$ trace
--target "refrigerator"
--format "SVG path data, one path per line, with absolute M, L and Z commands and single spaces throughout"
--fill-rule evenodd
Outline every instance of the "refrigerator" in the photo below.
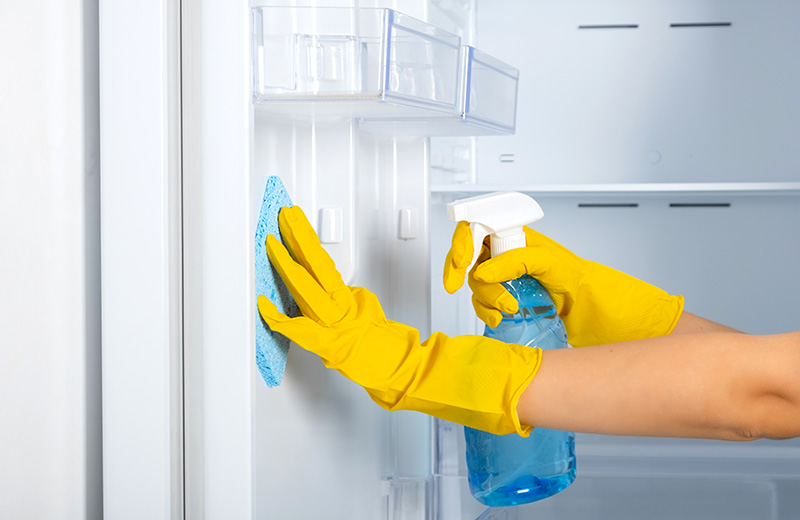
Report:
M 292 344 L 282 384 L 268 388 L 256 367 L 254 235 L 266 178 L 279 175 L 295 204 L 302 207 L 346 281 L 376 293 L 388 317 L 419 329 L 423 339 L 436 330 L 453 335 L 483 333 L 466 288 L 451 296 L 442 289 L 441 272 L 454 224 L 446 219 L 447 202 L 503 189 L 533 195 L 546 215 L 534 226 L 582 256 L 614 267 L 686 298 L 686 310 L 756 335 L 798 329 L 800 172 L 795 156 L 800 135 L 799 3 L 779 0 L 623 1 L 424 0 L 164 1 L 132 5 L 100 1 L 100 102 L 102 266 L 103 506 L 105 518 L 429 520 L 522 519 L 791 519 L 800 516 L 800 441 L 742 442 L 577 435 L 578 480 L 555 497 L 521 507 L 488 509 L 469 496 L 462 427 L 413 412 L 388 412 L 375 405 L 361 388 L 323 365 L 316 356 Z

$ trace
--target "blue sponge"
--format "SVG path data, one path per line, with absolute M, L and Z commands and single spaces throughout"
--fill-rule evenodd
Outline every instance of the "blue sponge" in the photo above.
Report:
M 297 316 L 297 306 L 282 280 L 272 266 L 268 258 L 265 244 L 267 236 L 271 234 L 282 241 L 278 223 L 278 216 L 282 207 L 292 207 L 292 202 L 279 177 L 271 176 L 267 181 L 258 221 L 255 232 L 255 281 L 256 297 L 263 295 L 273 302 L 281 312 L 292 317 Z M 289 339 L 269 329 L 256 308 L 256 363 L 268 387 L 277 386 L 282 382 L 289 346 Z

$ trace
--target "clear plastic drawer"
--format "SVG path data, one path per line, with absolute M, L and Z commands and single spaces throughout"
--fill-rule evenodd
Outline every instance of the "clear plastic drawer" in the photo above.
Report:
M 458 112 L 460 37 L 390 9 L 354 8 L 261 7 L 252 9 L 253 53 L 253 99 L 259 111 L 290 114 L 337 115 L 353 117 L 384 117 L 423 116 L 429 114 L 454 114 Z
M 467 55 L 467 77 L 464 83 L 463 119 L 508 133 L 513 133 L 515 129 L 517 94 L 519 75 L 519 70 L 472 47 L 466 47 Z
M 361 125 L 362 130 L 377 134 L 442 136 L 467 135 L 471 136 L 484 135 L 513 134 L 515 130 L 519 70 L 471 46 L 463 46 L 461 53 L 461 70 L 459 75 L 458 110 L 455 114 L 443 115 L 439 114 L 426 118 L 407 118 L 401 121 L 379 118 L 366 121 Z

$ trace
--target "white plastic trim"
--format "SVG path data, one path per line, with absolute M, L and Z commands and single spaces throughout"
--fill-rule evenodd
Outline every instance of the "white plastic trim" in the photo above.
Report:
M 103 473 L 104 517 L 119 519 L 183 519 L 182 372 L 179 78 L 179 0 L 157 0 L 143 3 L 100 2 L 100 58 L 102 282 Z
M 184 219 L 185 338 L 186 468 L 185 473 L 186 519 L 255 519 L 254 462 L 255 338 L 253 216 L 250 181 L 252 130 L 250 64 L 250 10 L 247 0 L 204 0 L 182 4 L 183 71 L 183 95 Z

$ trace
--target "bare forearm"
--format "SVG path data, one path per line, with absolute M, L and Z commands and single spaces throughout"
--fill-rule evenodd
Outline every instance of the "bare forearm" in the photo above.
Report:
M 742 332 L 725 325 L 720 324 L 699 316 L 684 311 L 678 321 L 672 332 L 672 335 L 691 333 L 720 332 L 728 332 L 737 333 Z
M 668 436 L 744 440 L 760 437 L 800 437 L 800 333 L 769 336 L 757 336 L 727 332 L 698 333 L 688 333 L 608 345 L 544 352 L 539 373 L 520 399 L 518 410 L 522 423 L 564 430 L 621 435 Z

